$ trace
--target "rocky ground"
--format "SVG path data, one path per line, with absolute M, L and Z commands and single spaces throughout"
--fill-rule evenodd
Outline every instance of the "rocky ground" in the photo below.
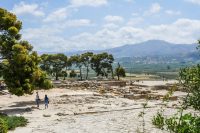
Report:
M 51 133 L 49 132 L 58 133 L 127 133 L 136 133 L 142 130 L 142 118 L 138 117 L 139 113 L 143 110 L 142 103 L 146 103 L 148 99 L 148 108 L 145 109 L 145 130 L 149 133 L 163 133 L 167 132 L 155 128 L 151 123 L 151 119 L 153 116 L 162 105 L 162 99 L 172 85 L 176 81 L 150 81 L 125 83 L 101 82 L 94 81 L 82 82 L 64 81 L 66 82 L 57 82 L 54 89 L 46 91 L 40 90 L 39 92 L 40 98 L 43 98 L 46 93 L 49 96 L 50 102 L 48 109 L 44 109 L 44 105 L 42 101 L 39 109 L 36 108 L 34 99 L 36 94 L 19 97 L 7 94 L 8 95 L 1 95 L 0 111 L 12 115 L 21 115 L 27 118 L 30 121 L 26 127 L 20 127 L 15 130 L 9 132 L 18 133 Z M 185 94 L 184 92 L 176 91 L 173 97 L 171 97 L 169 104 L 166 108 L 165 112 L 166 116 L 175 113 L 180 100 Z

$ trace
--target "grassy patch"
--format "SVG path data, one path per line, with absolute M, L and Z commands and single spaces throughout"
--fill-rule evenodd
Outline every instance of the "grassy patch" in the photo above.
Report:
M 20 117 L 16 116 L 0 116 L 0 119 L 4 120 L 5 124 L 6 123 L 8 130 L 13 130 L 17 127 L 23 127 L 27 125 L 28 121 L 28 120 L 21 116 Z

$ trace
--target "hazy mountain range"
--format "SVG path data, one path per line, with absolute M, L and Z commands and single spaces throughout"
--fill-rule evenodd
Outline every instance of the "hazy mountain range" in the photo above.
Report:
M 197 44 L 175 44 L 160 40 L 150 40 L 141 43 L 124 45 L 122 46 L 109 49 L 101 50 L 88 50 L 72 52 L 64 53 L 69 56 L 71 55 L 78 54 L 80 54 L 89 51 L 95 53 L 107 52 L 114 55 L 115 58 L 126 57 L 135 57 L 154 56 L 196 56 L 197 51 L 196 46 L 197 48 Z

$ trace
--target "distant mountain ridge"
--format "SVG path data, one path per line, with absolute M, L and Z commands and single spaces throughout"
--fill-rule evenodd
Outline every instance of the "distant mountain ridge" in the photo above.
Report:
M 162 56 L 182 56 L 184 57 L 190 55 L 188 56 L 195 55 L 196 57 L 197 53 L 197 48 L 196 50 L 197 44 L 176 44 L 161 40 L 150 40 L 144 42 L 133 44 L 129 44 L 118 47 L 102 50 L 85 50 L 81 51 L 65 52 L 66 55 L 69 56 L 77 54 L 81 54 L 86 52 L 90 52 L 97 53 L 107 52 L 111 54 L 116 58 L 127 57 L 143 57 L 147 56 L 151 57 Z M 48 54 L 53 54 L 58 53 L 60 52 L 39 52 L 40 55 L 45 53 Z
M 64 53 L 69 56 L 76 54 L 81 54 L 89 51 L 95 53 L 107 52 L 111 54 L 116 58 L 125 57 L 135 57 L 154 56 L 185 56 L 190 54 L 191 56 L 191 53 L 195 53 L 198 51 L 196 50 L 197 44 L 175 44 L 160 40 L 150 40 L 141 43 L 133 44 L 126 45 L 114 48 L 107 49 L 103 50 L 86 50 L 82 51 L 72 52 Z

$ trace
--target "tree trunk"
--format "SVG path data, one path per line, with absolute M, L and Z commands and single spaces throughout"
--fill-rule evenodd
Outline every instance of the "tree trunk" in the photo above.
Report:
M 81 67 L 79 67 L 80 73 L 80 78 L 82 82 L 82 72 Z
M 56 80 L 58 80 L 58 74 L 56 72 L 56 76 L 55 74 L 56 77 Z
M 89 69 L 87 65 L 86 76 L 86 81 L 88 79 L 88 75 Z
M 106 78 L 108 78 L 108 74 L 106 72 L 105 74 Z
M 114 79 L 114 75 L 113 68 L 111 68 L 112 78 L 113 79 Z
M 107 77 L 106 73 L 104 69 L 102 69 L 103 73 L 103 77 L 104 75 L 107 79 Z
M 117 75 L 119 81 L 120 78 L 119 75 Z
M 69 76 L 67 75 L 67 67 L 65 69 L 66 70 L 66 73 L 64 73 L 64 81 L 66 79 L 66 76 Z M 66 75 L 65 75 L 66 74 Z

